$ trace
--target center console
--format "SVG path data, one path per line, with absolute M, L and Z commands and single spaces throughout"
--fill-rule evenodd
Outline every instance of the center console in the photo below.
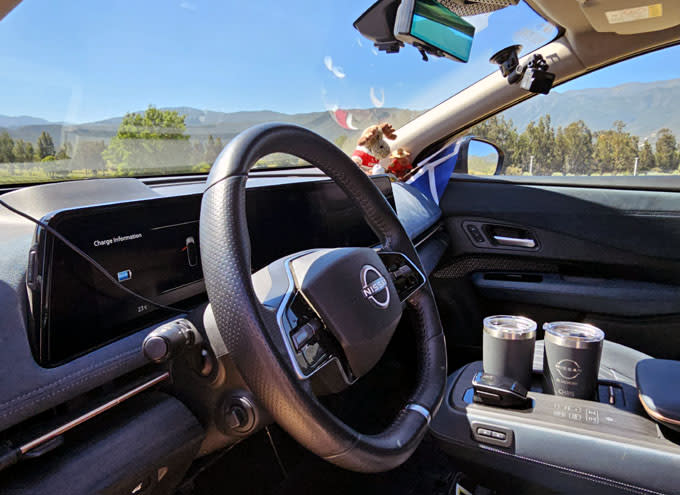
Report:
M 534 371 L 527 408 L 521 409 L 499 408 L 473 401 L 472 379 L 482 368 L 482 361 L 468 364 L 449 377 L 445 399 L 431 425 L 431 432 L 448 454 L 455 458 L 464 469 L 491 478 L 494 470 L 506 484 L 516 480 L 538 488 L 537 493 L 556 490 L 566 493 L 680 493 L 680 439 L 676 432 L 659 425 L 647 416 L 641 406 L 636 388 L 621 381 L 599 381 L 598 402 L 544 394 L 542 375 Z M 518 493 L 519 488 L 506 485 L 505 489 Z M 521 493 L 529 493 L 523 486 Z

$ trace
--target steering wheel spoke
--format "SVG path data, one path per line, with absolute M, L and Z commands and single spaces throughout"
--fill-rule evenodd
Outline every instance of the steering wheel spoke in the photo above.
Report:
M 343 382 L 347 385 L 353 384 L 357 379 L 350 366 L 340 343 L 324 322 L 322 317 L 298 288 L 291 282 L 294 288 L 290 299 L 284 302 L 277 312 L 277 326 L 283 337 L 287 339 L 291 346 L 287 349 L 294 369 L 299 379 L 307 380 L 327 366 L 334 367 Z
M 263 310 L 271 313 L 275 316 L 267 321 L 266 329 L 274 342 L 279 342 L 281 350 L 298 379 L 306 380 L 336 357 L 335 347 L 330 342 L 326 326 L 318 312 L 312 307 L 296 285 L 290 263 L 294 258 L 315 252 L 311 250 L 277 260 L 252 275 L 252 284 Z
M 426 285 L 427 280 L 425 276 L 413 261 L 403 253 L 395 251 L 379 250 L 378 254 L 383 262 L 394 284 L 401 303 L 405 305 L 410 298 L 420 289 Z

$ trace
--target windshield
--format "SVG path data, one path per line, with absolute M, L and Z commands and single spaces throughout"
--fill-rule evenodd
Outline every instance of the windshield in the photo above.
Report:
M 50 0 L 23 0 L 0 24 L 0 59 L 2 66 L 0 104 L 0 183 L 28 183 L 92 177 L 140 176 L 206 172 L 224 145 L 239 132 L 255 124 L 270 121 L 290 122 L 312 129 L 351 154 L 362 129 L 379 122 L 388 122 L 397 128 L 496 69 L 487 61 L 493 52 L 514 42 L 523 44 L 525 54 L 553 39 L 557 32 L 525 4 L 465 19 L 477 28 L 468 64 L 432 57 L 425 63 L 416 49 L 407 45 L 397 55 L 380 52 L 351 25 L 372 3 L 366 0 L 339 1 L 233 2 L 190 0 L 120 0 L 103 4 L 89 0 L 58 2 Z M 262 167 L 303 166 L 297 158 L 271 155 L 257 164 Z

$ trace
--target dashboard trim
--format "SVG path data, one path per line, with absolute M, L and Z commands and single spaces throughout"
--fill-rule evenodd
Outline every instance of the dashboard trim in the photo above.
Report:
M 161 383 L 170 378 L 170 372 L 165 372 L 153 378 L 107 402 L 46 433 L 20 446 L 19 451 L 23 455 L 45 443 L 67 432 L 85 422 L 96 417 L 105 412 L 117 406 L 127 400 Z
M 440 223 L 436 223 L 431 230 L 424 235 L 416 242 L 414 242 L 414 247 L 417 248 L 419 247 L 437 233 L 442 230 L 442 224 Z

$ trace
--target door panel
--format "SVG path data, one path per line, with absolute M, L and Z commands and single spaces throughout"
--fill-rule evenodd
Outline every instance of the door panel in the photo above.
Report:
M 506 313 L 527 315 L 539 322 L 564 319 L 591 322 L 601 327 L 609 339 L 661 358 L 680 359 L 680 192 L 549 185 L 529 185 L 495 179 L 460 179 L 453 177 L 440 203 L 452 247 L 432 277 L 454 362 L 465 354 L 464 360 L 480 357 L 481 320 L 485 315 Z

